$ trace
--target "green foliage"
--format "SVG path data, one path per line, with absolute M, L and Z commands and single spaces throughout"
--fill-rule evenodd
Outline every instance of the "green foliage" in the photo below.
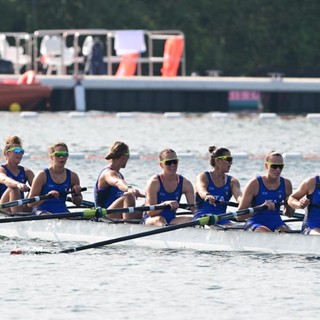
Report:
M 154 30 L 177 29 L 185 32 L 186 40 L 187 72 L 197 71 L 204 75 L 206 70 L 221 70 L 224 75 L 264 75 L 271 71 L 281 71 L 289 75 L 303 75 L 319 68 L 319 50 L 317 46 L 320 42 L 319 23 L 320 1 L 316 0 L 179 0 L 172 1 L 162 0 L 59 0 L 52 1 L 44 0 L 0 0 L 1 10 L 0 31 L 20 31 L 31 32 L 41 29 L 84 29 L 95 28 L 118 29 L 141 29 Z

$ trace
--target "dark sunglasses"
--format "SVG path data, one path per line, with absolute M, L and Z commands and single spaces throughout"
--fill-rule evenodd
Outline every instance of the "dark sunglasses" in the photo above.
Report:
M 267 162 L 270 166 L 272 169 L 278 169 L 282 170 L 284 168 L 284 164 L 282 163 L 273 163 Z
M 178 164 L 178 161 L 180 161 L 176 158 L 174 159 L 163 160 L 160 162 L 168 166 L 169 166 L 173 164 L 176 164 L 174 165 Z
M 58 151 L 54 152 L 50 155 L 53 156 L 60 158 L 58 157 L 64 157 L 64 158 L 69 156 L 69 153 L 66 151 Z
M 231 163 L 233 161 L 233 157 L 231 156 L 219 156 L 215 158 L 225 160 Z

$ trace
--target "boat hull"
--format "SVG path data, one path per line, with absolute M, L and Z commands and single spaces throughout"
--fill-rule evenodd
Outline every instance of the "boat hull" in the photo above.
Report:
M 298 234 L 270 233 L 257 233 L 240 230 L 230 230 L 226 231 L 212 228 L 189 228 L 191 227 L 121 242 L 117 243 L 122 245 L 150 247 L 155 248 L 188 249 L 207 251 L 227 251 L 250 252 L 258 252 L 278 254 L 297 254 L 320 255 L 320 237 Z M 48 241 L 63 242 L 69 241 L 91 243 L 97 242 L 156 229 L 158 227 L 150 227 L 141 225 L 129 224 L 109 224 L 100 222 L 77 220 L 44 220 L 37 221 L 6 223 L 0 224 L 0 235 L 12 238 L 16 237 L 28 240 L 33 239 L 39 239 Z M 68 247 L 64 243 L 62 247 Z
M 49 102 L 52 91 L 51 87 L 43 85 L 39 83 L 33 84 L 20 84 L 8 83 L 0 82 L 0 110 L 5 111 L 10 110 L 10 105 L 16 103 L 20 105 L 22 111 L 31 111 L 36 109 L 40 103 L 44 101 Z

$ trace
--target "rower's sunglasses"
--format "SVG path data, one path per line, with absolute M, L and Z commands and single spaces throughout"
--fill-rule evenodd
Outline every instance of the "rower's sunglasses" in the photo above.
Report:
M 125 155 L 129 158 L 130 158 L 130 153 L 128 152 L 126 153 L 122 153 Z
M 168 159 L 160 161 L 160 163 L 164 164 L 165 165 L 169 166 L 173 164 L 176 164 L 174 165 L 178 164 L 179 159 L 178 158 L 174 158 L 172 159 Z
M 10 148 L 6 151 L 14 152 L 14 153 L 23 155 L 25 153 L 24 149 L 23 149 L 20 147 L 12 147 Z
M 57 151 L 55 152 L 54 152 L 50 155 L 53 156 L 54 156 L 58 158 L 62 157 L 65 158 L 69 156 L 69 155 L 68 151 Z
M 215 158 L 225 160 L 231 163 L 233 161 L 233 157 L 231 156 L 219 156 Z
M 284 164 L 282 163 L 275 163 L 267 162 L 268 165 L 273 169 L 278 169 L 282 170 L 284 168 Z

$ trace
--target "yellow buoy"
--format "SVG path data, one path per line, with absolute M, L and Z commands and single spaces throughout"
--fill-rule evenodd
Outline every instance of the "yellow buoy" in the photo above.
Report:
M 21 107 L 19 103 L 13 102 L 15 103 L 11 103 L 9 107 L 9 111 L 14 112 L 19 112 L 21 111 Z

